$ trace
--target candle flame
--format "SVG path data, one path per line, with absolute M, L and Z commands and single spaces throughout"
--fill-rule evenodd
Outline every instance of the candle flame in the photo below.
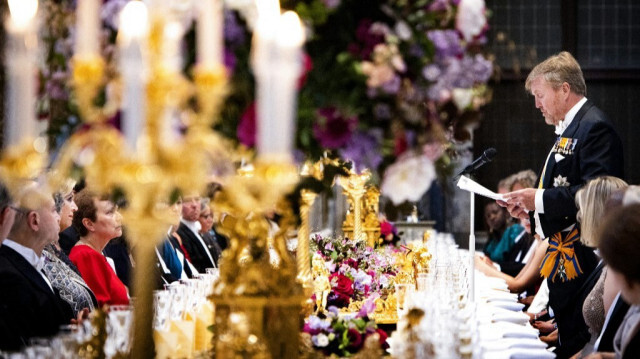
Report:
M 304 31 L 300 19 L 296 13 L 292 11 L 288 11 L 280 16 L 277 40 L 278 45 L 286 47 L 299 47 L 304 43 L 305 37 Z
M 31 22 L 35 16 L 37 12 L 38 4 L 38 0 L 8 0 L 8 3 L 11 15 L 11 19 L 13 23 L 16 28 L 23 29 L 27 27 Z
M 140 39 L 147 34 L 148 28 L 148 11 L 146 5 L 141 1 L 129 1 L 120 14 L 120 32 L 125 40 Z

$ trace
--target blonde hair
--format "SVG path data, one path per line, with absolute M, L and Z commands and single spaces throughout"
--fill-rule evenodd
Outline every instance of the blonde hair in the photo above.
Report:
M 575 199 L 579 209 L 578 218 L 581 227 L 581 240 L 586 246 L 594 247 L 598 247 L 596 232 L 605 214 L 605 205 L 608 199 L 615 190 L 625 188 L 629 185 L 626 182 L 616 177 L 608 176 L 603 176 L 591 180 L 577 192 Z
M 513 188 L 516 184 L 520 184 L 524 188 L 533 188 L 536 186 L 537 174 L 533 170 L 529 169 L 525 170 L 515 173 L 517 174 L 512 175 L 513 179 L 510 189 L 513 190 Z
M 529 74 L 526 80 L 525 87 L 527 91 L 531 92 L 531 83 L 536 79 L 541 76 L 555 89 L 559 88 L 564 82 L 568 83 L 572 92 L 578 95 L 586 96 L 587 92 L 585 81 L 580 66 L 576 60 L 569 52 L 563 51 L 556 55 L 551 56 L 541 63 L 536 66 Z

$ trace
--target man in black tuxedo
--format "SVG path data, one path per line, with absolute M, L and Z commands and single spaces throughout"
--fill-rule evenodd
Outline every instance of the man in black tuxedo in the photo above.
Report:
M 199 273 L 204 273 L 206 268 L 216 268 L 214 254 L 210 252 L 206 243 L 199 233 L 200 227 L 198 220 L 200 213 L 200 197 L 196 195 L 183 198 L 182 217 L 177 233 L 182 240 L 182 243 L 190 258 L 192 264 Z
M 584 284 L 598 262 L 593 250 L 582 245 L 575 234 L 577 208 L 575 202 L 575 194 L 588 180 L 600 176 L 609 175 L 623 178 L 623 153 L 621 140 L 604 113 L 586 98 L 586 85 L 579 65 L 569 52 L 562 52 L 549 58 L 535 67 L 526 79 L 526 88 L 535 98 L 536 107 L 541 111 L 547 124 L 555 126 L 558 137 L 548 156 L 539 176 L 537 188 L 515 191 L 505 194 L 506 201 L 498 203 L 507 207 L 512 216 L 523 219 L 529 218 L 536 233 L 543 238 L 550 238 L 549 254 L 568 244 L 570 236 L 572 256 L 578 263 L 571 263 L 561 254 L 555 256 L 553 262 L 542 264 L 543 274 L 549 277 L 548 282 L 550 290 L 549 303 L 556 315 L 559 336 L 558 357 L 565 357 L 577 352 L 586 342 L 572 334 L 582 331 L 586 326 L 581 318 L 577 318 L 571 313 L 580 313 L 573 307 L 582 305 L 579 299 L 584 297 L 580 291 L 589 289 Z
M 38 203 L 37 209 L 15 208 L 15 220 L 8 237 L 0 248 L 0 287 L 3 293 L 0 297 L 0 350 L 18 350 L 28 343 L 29 338 L 53 336 L 57 333 L 61 325 L 69 324 L 73 316 L 71 308 L 51 285 L 41 269 L 44 264 L 43 250 L 46 245 L 57 239 L 59 228 L 59 217 L 52 196 L 40 193 L 36 188 L 27 190 L 25 197 L 29 197 L 23 203 Z

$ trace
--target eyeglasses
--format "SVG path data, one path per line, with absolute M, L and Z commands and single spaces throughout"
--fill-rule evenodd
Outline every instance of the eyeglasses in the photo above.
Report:
M 23 208 L 15 206 L 9 205 L 8 207 L 19 213 L 26 214 L 30 212 L 30 210 Z
M 213 215 L 212 214 L 209 214 L 205 215 L 200 215 L 201 218 L 213 218 Z

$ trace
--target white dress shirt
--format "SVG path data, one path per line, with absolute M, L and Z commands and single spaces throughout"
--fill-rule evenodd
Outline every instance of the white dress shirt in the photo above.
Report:
M 535 195 L 535 209 L 534 213 L 535 223 L 535 232 L 541 236 L 541 238 L 546 238 L 554 233 L 546 234 L 544 233 L 540 224 L 539 214 L 544 214 L 544 206 L 543 197 L 544 189 L 537 189 Z M 560 137 L 567 128 L 568 128 L 578 112 L 587 101 L 587 97 L 584 97 L 576 103 L 567 113 L 564 119 L 556 126 L 555 133 Z M 553 154 L 553 149 L 549 153 L 545 162 L 544 168 L 546 168 L 549 159 Z M 543 181 L 542 177 L 539 181 Z
M 50 282 L 46 276 L 42 271 L 45 263 L 44 260 L 44 256 L 38 256 L 33 249 L 24 246 L 10 239 L 5 239 L 2 244 L 14 250 L 19 254 L 31 265 L 32 265 L 44 280 L 52 291 L 54 291 L 52 286 Z

